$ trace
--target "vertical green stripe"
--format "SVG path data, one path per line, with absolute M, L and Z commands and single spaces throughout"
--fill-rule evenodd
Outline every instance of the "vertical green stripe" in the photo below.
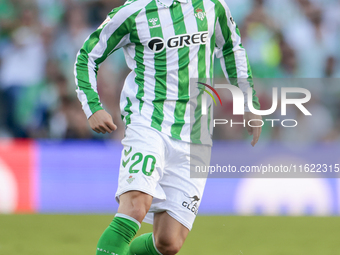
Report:
M 125 106 L 124 111 L 128 113 L 126 117 L 125 116 L 126 124 L 127 125 L 129 125 L 131 122 L 131 116 L 132 112 L 131 109 L 132 103 L 130 99 L 128 98 L 130 97 L 126 97 L 127 103 L 126 108 Z
M 194 118 L 195 116 L 195 121 L 192 128 L 191 133 L 191 141 L 194 143 L 199 143 L 200 145 L 201 141 L 200 139 L 201 137 L 201 127 L 202 109 L 201 111 L 202 105 L 202 95 L 204 92 L 204 90 L 200 89 L 200 92 L 197 98 L 197 105 L 195 111 Z M 189 120 L 193 121 L 192 119 Z
M 98 65 L 102 63 L 108 56 L 108 55 L 113 53 L 113 49 L 117 46 L 120 41 L 125 35 L 129 33 L 129 28 L 134 21 L 135 17 L 139 11 L 129 17 L 117 28 L 109 38 L 107 41 L 107 47 L 104 52 L 102 56 L 95 61 L 96 65 L 96 68 L 98 68 Z M 111 12 L 107 15 L 112 19 L 115 15 L 116 13 L 124 7 L 126 7 L 123 5 L 117 8 L 116 8 Z M 102 29 L 106 26 L 108 25 L 106 24 L 105 24 Z
M 202 89 L 197 98 L 197 105 L 194 116 L 195 118 L 195 122 L 193 125 L 191 132 L 191 141 L 194 143 L 201 143 L 201 129 L 202 107 L 202 97 L 203 91 Z M 206 70 L 207 66 L 206 59 L 206 49 L 207 45 L 201 44 L 198 53 L 198 67 L 197 65 L 198 73 L 198 77 L 200 82 L 206 82 Z M 202 20 L 196 17 L 196 21 L 198 30 L 200 32 L 204 31 L 208 31 L 207 16 Z M 203 1 L 197 0 L 192 1 L 194 13 L 197 13 L 197 10 L 200 9 L 205 12 Z
M 251 80 L 252 76 L 251 68 L 250 66 L 247 54 L 246 55 L 247 64 L 247 68 L 248 78 L 250 78 Z M 241 38 L 240 30 L 239 29 L 237 25 L 236 26 L 236 31 L 237 35 Z M 244 48 L 242 44 L 241 43 L 240 46 L 243 50 Z
M 166 52 L 165 48 L 160 52 L 154 53 L 155 83 L 155 87 L 154 91 L 155 95 L 155 99 L 152 101 L 154 108 L 153 113 L 151 117 L 152 123 L 151 121 L 151 126 L 157 130 L 161 131 L 162 129 L 161 125 L 164 119 L 164 111 L 163 113 L 164 102 L 167 98 L 166 99 L 167 84 L 166 86 L 167 71 L 167 67 Z M 147 19 L 148 21 L 153 18 L 157 18 L 160 23 L 156 1 L 152 1 L 145 7 Z M 153 27 L 149 28 L 151 38 L 154 37 L 159 37 L 163 38 L 162 26 L 158 27 Z M 153 23 L 148 22 L 149 26 Z
M 212 35 L 211 34 L 210 45 L 210 79 L 212 80 L 214 73 L 214 59 L 215 53 L 214 55 L 216 44 L 216 37 L 215 28 L 214 31 Z M 216 12 L 215 12 L 214 29 L 216 26 L 216 24 L 218 16 Z
M 94 91 L 92 87 L 89 79 L 88 60 L 88 55 L 93 49 L 99 41 L 99 37 L 102 29 L 98 29 L 91 35 L 80 50 L 80 53 L 77 58 L 76 69 L 78 84 L 79 89 L 83 91 L 86 96 L 89 107 L 92 113 L 96 112 L 98 110 L 102 109 L 99 98 L 98 94 Z M 95 73 L 97 74 L 97 69 L 95 69 Z
M 87 103 L 92 113 L 102 109 L 98 94 L 92 89 L 90 81 L 88 63 L 89 59 L 89 55 L 99 42 L 101 33 L 106 25 L 104 27 L 96 30 L 95 32 L 91 34 L 89 38 L 84 44 L 80 51 L 80 53 L 77 58 L 76 69 L 78 84 L 79 89 L 85 93 L 87 99 Z M 117 45 L 125 35 L 129 33 L 129 27 L 134 20 L 135 17 L 139 11 L 129 17 L 117 28 L 107 41 L 107 46 L 102 56 L 95 60 L 95 66 L 94 68 L 95 76 L 97 76 L 98 68 L 99 64 L 102 63 Z M 125 6 L 120 7 L 115 9 L 108 15 L 112 19 L 118 11 Z
M 238 85 L 233 83 L 235 83 L 235 80 L 237 84 L 237 73 L 235 57 L 233 49 L 233 42 L 231 37 L 232 33 L 227 24 L 228 24 L 228 19 L 226 11 L 223 5 L 218 1 L 220 0 L 213 0 L 211 1 L 215 3 L 215 14 L 220 25 L 220 26 L 225 43 L 223 46 L 222 51 L 223 56 L 225 65 L 230 81 L 233 85 Z
M 258 110 L 260 110 L 260 105 L 258 97 L 256 96 L 256 92 L 254 88 L 254 84 L 253 79 L 251 68 L 248 57 L 247 53 L 245 51 L 245 55 L 247 63 L 247 73 L 248 75 L 247 80 L 252 88 L 252 99 L 253 107 Z M 236 27 L 236 33 L 241 37 L 240 31 L 237 25 Z M 245 50 L 242 44 L 239 46 Z
M 207 122 L 208 128 L 209 133 L 212 133 L 210 132 L 211 118 L 211 110 L 212 106 L 211 105 L 208 109 L 208 122 L 207 120 L 208 124 Z
M 171 133 L 172 137 L 181 140 L 180 134 L 185 123 L 184 118 L 187 104 L 189 100 L 189 47 L 185 46 L 178 49 L 178 99 L 175 106 L 174 117 L 175 121 L 171 128 Z M 174 27 L 175 35 L 186 34 L 186 29 L 181 4 L 176 4 L 178 5 L 173 5 L 170 9 L 171 17 Z
M 139 101 L 139 112 L 141 112 L 144 102 L 143 98 L 144 94 L 145 77 L 144 74 L 145 70 L 144 57 L 144 47 L 141 43 L 138 34 L 136 26 L 136 23 L 134 23 L 131 29 L 130 37 L 130 41 L 135 44 L 135 55 L 134 59 L 136 62 L 136 68 L 134 69 L 135 75 L 136 73 L 135 82 L 138 86 L 138 90 L 136 96 L 136 97 Z
M 224 61 L 225 65 L 231 84 L 238 86 L 237 78 L 237 71 L 234 51 L 233 50 L 233 42 L 231 36 L 232 32 L 227 25 L 228 19 L 226 11 L 221 3 L 217 0 L 212 0 L 215 4 L 215 13 L 218 13 L 219 21 L 223 36 L 225 40 L 225 43 L 222 50 L 223 52 Z M 253 104 L 256 109 L 260 109 L 260 105 L 258 99 L 255 94 L 256 94 L 253 84 L 251 70 L 247 55 L 246 57 L 247 65 L 248 81 L 253 90 Z M 240 32 L 236 24 L 236 32 L 240 37 Z M 243 48 L 242 44 L 238 45 Z
M 96 65 L 96 69 L 98 69 L 98 66 L 111 54 L 116 50 L 115 48 L 119 43 L 123 37 L 129 33 L 130 29 L 130 27 L 133 23 L 137 14 L 136 12 L 135 14 L 131 16 L 114 31 L 107 41 L 107 46 L 102 56 L 99 58 L 95 60 Z

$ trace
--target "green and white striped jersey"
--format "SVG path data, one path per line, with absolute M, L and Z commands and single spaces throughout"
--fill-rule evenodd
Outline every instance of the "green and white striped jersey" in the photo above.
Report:
M 120 107 L 122 116 L 126 125 L 132 124 L 150 126 L 176 139 L 194 143 L 211 144 L 210 133 L 207 140 L 203 138 L 202 132 L 211 132 L 211 107 L 208 108 L 208 123 L 201 123 L 201 100 L 202 92 L 190 93 L 189 82 L 191 78 L 207 79 L 213 76 L 213 68 L 214 56 L 221 59 L 221 64 L 226 78 L 238 78 L 232 84 L 237 85 L 237 80 L 242 79 L 250 80 L 252 76 L 246 53 L 242 45 L 239 31 L 224 0 L 129 0 L 123 5 L 113 10 L 104 22 L 85 42 L 77 56 L 75 70 L 78 97 L 82 104 L 83 110 L 88 118 L 96 111 L 103 109 L 98 95 L 96 77 L 99 66 L 106 58 L 116 50 L 123 47 L 127 65 L 132 70 L 126 79 L 121 95 Z M 190 109 L 194 103 L 195 112 L 194 121 L 190 121 Z M 259 108 L 258 99 L 253 92 L 253 104 L 255 108 Z M 253 86 L 251 80 L 248 85 Z

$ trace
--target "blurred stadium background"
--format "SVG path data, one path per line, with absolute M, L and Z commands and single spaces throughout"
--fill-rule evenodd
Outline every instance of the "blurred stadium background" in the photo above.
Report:
M 112 114 L 118 130 L 109 135 L 99 135 L 89 129 L 86 118 L 76 97 L 73 70 L 75 56 L 87 36 L 100 25 L 109 11 L 124 2 L 116 0 L 0 0 L 0 255 L 29 254 L 92 254 L 98 237 L 112 217 L 100 214 L 113 214 L 118 209 L 114 199 L 124 126 L 121 121 L 118 103 L 121 89 L 128 70 L 121 50 L 114 53 L 101 67 L 98 74 L 99 94 L 106 109 Z M 315 117 L 307 119 L 295 112 L 290 113 L 299 121 L 299 126 L 292 131 L 280 128 L 265 128 L 256 150 L 250 150 L 247 133 L 241 128 L 215 128 L 212 165 L 217 162 L 221 152 L 247 165 L 253 165 L 259 162 L 279 163 L 283 161 L 297 164 L 310 163 L 317 158 L 318 163 L 335 164 L 340 163 L 340 88 L 339 84 L 340 72 L 340 0 L 226 0 L 241 31 L 244 46 L 247 50 L 254 76 L 262 81 L 271 79 L 271 85 L 263 85 L 258 91 L 261 104 L 268 109 L 271 102 L 271 88 L 277 80 L 297 78 L 304 82 L 319 80 L 316 86 L 311 87 L 313 100 L 307 105 Z M 198 220 L 181 254 L 226 254 L 234 255 L 253 254 L 257 255 L 276 254 L 340 254 L 340 247 L 336 239 L 340 233 L 338 216 L 340 212 L 340 179 L 313 178 L 309 179 L 209 179 L 200 210 Z M 224 108 L 215 109 L 216 118 L 231 115 L 231 102 L 227 101 Z M 222 78 L 223 74 L 217 61 L 215 67 L 216 77 Z M 266 215 L 282 217 L 238 217 L 238 215 Z M 71 216 L 67 214 L 96 214 L 89 216 Z M 246 160 L 240 156 L 246 153 L 250 155 Z M 144 226 L 143 232 L 150 230 L 150 226 Z M 210 249 L 202 247 L 214 247 L 214 253 Z M 301 217 L 284 217 L 288 215 Z

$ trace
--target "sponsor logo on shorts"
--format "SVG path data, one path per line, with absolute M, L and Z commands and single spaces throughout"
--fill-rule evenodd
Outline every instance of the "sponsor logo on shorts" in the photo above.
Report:
M 192 196 L 192 197 L 185 194 L 184 195 L 191 200 L 188 202 L 189 201 L 184 201 L 182 202 L 182 206 L 186 208 L 190 211 L 196 215 L 197 215 L 198 211 L 198 206 L 199 206 L 198 204 L 200 200 L 200 198 L 196 195 Z

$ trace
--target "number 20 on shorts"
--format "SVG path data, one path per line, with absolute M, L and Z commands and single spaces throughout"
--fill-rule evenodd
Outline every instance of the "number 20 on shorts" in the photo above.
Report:
M 142 163 L 142 172 L 147 176 L 151 176 L 154 170 L 156 162 L 156 158 L 155 157 L 151 155 L 147 155 L 144 157 L 142 153 L 138 152 L 134 154 L 131 159 L 132 163 L 129 169 L 129 173 L 138 173 L 140 170 L 140 166 Z

